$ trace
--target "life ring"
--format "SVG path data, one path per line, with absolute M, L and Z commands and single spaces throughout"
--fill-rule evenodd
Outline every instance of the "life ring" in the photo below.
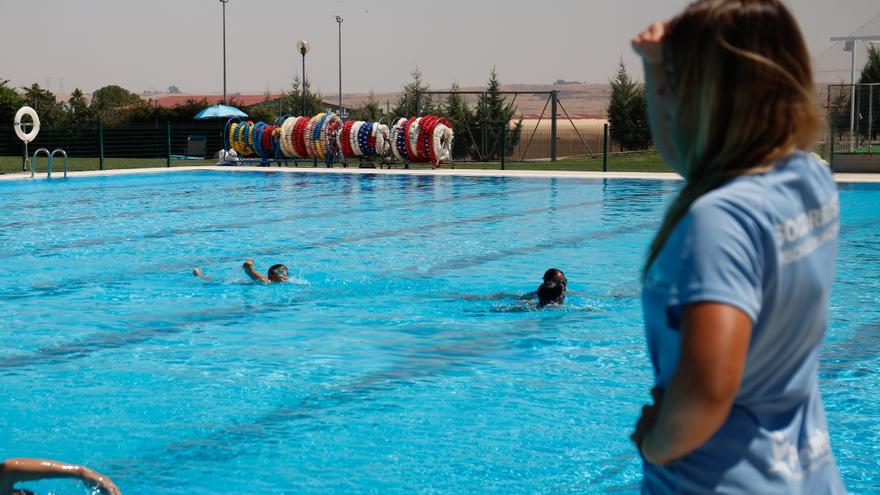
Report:
M 26 143 L 33 141 L 38 135 L 40 128 L 40 120 L 35 110 L 27 105 L 19 109 L 15 115 L 14 120 L 15 134 L 16 132 L 17 137 Z M 31 130 L 29 132 L 25 133 L 21 126 L 22 122 L 22 117 L 26 115 L 30 116 L 33 123 Z

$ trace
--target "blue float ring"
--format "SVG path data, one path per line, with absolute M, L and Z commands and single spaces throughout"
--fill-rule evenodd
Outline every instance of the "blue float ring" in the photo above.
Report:
M 371 150 L 369 146 L 369 136 L 372 131 L 373 123 L 371 122 L 366 122 L 359 130 L 357 138 L 358 140 L 358 146 L 361 148 L 363 155 L 367 156 L 375 154 L 375 149 Z
M 398 132 L 396 143 L 399 152 L 404 159 L 409 162 L 411 159 L 407 151 L 407 148 L 405 142 L 405 134 L 402 125 Z

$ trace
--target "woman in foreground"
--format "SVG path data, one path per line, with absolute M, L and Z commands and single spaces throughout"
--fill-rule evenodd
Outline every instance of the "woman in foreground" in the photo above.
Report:
M 825 330 L 839 226 L 836 186 L 827 168 L 807 152 L 823 127 L 813 97 L 812 74 L 804 41 L 792 16 L 779 0 L 706 0 L 695 2 L 674 19 L 654 24 L 633 40 L 634 49 L 644 60 L 649 118 L 655 142 L 665 161 L 686 179 L 682 191 L 669 208 L 649 251 L 643 274 L 643 300 L 648 348 L 655 373 L 654 404 L 644 406 L 632 437 L 644 459 L 643 493 L 845 493 L 830 446 L 825 414 L 818 388 L 818 353 Z

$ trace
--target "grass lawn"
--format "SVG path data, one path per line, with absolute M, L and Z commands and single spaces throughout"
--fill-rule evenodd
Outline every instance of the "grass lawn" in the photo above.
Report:
M 566 158 L 553 162 L 547 161 L 507 162 L 505 168 L 509 170 L 581 171 L 603 171 L 603 159 L 600 154 L 593 158 L 588 157 Z M 671 172 L 662 162 L 656 152 L 648 153 L 612 154 L 608 156 L 607 170 L 614 172 Z M 104 170 L 135 168 L 166 167 L 166 159 L 116 158 L 105 158 Z M 69 159 L 68 171 L 99 170 L 99 158 L 74 158 Z M 21 156 L 0 156 L 0 174 L 21 172 Z M 501 169 L 500 162 L 459 162 L 454 164 L 455 169 Z M 216 160 L 171 160 L 171 166 L 185 166 L 214 165 Z M 63 159 L 57 156 L 53 161 L 53 174 L 63 173 Z M 41 155 L 36 161 L 36 172 L 45 172 L 47 167 L 47 159 Z M 424 164 L 413 164 L 410 168 L 429 168 Z M 307 162 L 302 166 L 310 167 L 312 162 Z M 356 161 L 349 166 L 357 166 Z M 323 167 L 323 162 L 317 165 Z M 399 168 L 400 164 L 393 167 Z

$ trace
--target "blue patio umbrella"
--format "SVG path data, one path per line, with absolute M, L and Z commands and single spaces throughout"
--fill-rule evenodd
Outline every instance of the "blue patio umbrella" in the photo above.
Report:
M 206 108 L 199 112 L 194 118 L 195 119 L 226 118 L 237 117 L 247 117 L 248 115 L 235 107 L 217 104 Z

